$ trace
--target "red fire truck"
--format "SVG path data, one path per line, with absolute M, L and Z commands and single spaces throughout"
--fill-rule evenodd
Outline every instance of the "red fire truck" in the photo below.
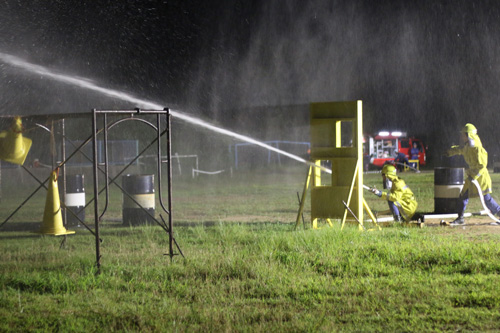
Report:
M 419 151 L 418 157 L 419 165 L 426 165 L 426 148 L 422 140 L 412 137 L 408 138 L 405 132 L 395 131 L 390 132 L 388 131 L 382 131 L 374 136 L 365 136 L 364 141 L 364 152 L 370 160 L 370 164 L 380 168 L 388 161 L 391 162 L 395 159 L 395 151 L 405 154 L 409 160 L 411 159 L 410 152 L 415 142 Z

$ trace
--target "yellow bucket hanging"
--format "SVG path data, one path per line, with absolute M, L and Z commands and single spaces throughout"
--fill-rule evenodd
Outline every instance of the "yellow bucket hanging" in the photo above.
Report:
M 12 125 L 10 129 L 11 130 L 0 132 L 0 159 L 14 164 L 23 165 L 32 144 L 32 140 L 22 136 L 22 122 L 20 117 L 15 117 Z

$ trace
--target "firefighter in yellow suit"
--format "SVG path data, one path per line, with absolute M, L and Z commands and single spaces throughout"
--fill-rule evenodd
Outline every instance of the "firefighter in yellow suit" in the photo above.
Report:
M 415 196 L 409 187 L 404 181 L 404 180 L 398 177 L 396 168 L 393 165 L 385 164 L 382 170 L 383 185 L 385 189 L 390 190 L 387 192 L 383 192 L 374 188 L 370 190 L 370 191 L 384 200 L 388 201 L 389 208 L 393 215 L 395 221 L 400 222 L 403 220 L 409 222 L 415 213 L 418 206 Z
M 482 194 L 484 197 L 484 202 L 492 214 L 500 214 L 500 207 L 491 196 L 492 190 L 492 182 L 487 168 L 488 158 L 488 153 L 484 148 L 478 135 L 476 127 L 472 124 L 468 123 L 461 129 L 461 137 L 462 145 L 458 146 L 452 146 L 447 152 L 447 156 L 462 155 L 468 166 L 466 173 L 467 177 L 460 194 L 460 204 L 457 208 L 458 216 L 450 225 L 460 225 L 465 224 L 463 215 L 468 203 L 469 197 L 478 197 L 478 192 L 476 188 L 472 183 L 472 180 L 477 180 L 481 188 Z

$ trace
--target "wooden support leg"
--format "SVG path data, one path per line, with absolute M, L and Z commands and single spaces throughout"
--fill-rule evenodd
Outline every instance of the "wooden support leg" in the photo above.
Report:
M 294 229 L 295 231 L 299 225 L 301 220 L 300 218 L 302 215 L 304 207 L 307 191 L 309 187 L 311 177 L 312 173 L 312 166 L 310 166 L 306 179 L 303 190 L 302 197 L 300 201 L 299 210 L 297 215 L 296 222 Z

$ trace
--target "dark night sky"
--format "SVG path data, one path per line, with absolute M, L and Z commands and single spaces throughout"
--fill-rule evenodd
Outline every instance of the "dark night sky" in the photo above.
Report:
M 457 140 L 456 132 L 466 121 L 476 124 L 487 148 L 494 149 L 499 137 L 497 133 L 499 96 L 500 48 L 500 4 L 496 1 L 455 0 L 413 1 L 326 1 L 250 1 L 238 0 L 216 1 L 7 1 L 0 2 L 0 51 L 69 74 L 88 78 L 103 86 L 126 91 L 138 97 L 169 105 L 175 104 L 220 123 L 225 120 L 238 121 L 237 110 L 254 106 L 304 104 L 311 102 L 362 99 L 364 104 L 364 122 L 366 131 L 398 128 L 447 144 Z M 38 112 L 65 112 L 69 109 L 83 112 L 95 107 L 122 106 L 118 101 L 105 101 L 99 96 L 18 72 L 0 63 L 0 109 L 34 109 Z

